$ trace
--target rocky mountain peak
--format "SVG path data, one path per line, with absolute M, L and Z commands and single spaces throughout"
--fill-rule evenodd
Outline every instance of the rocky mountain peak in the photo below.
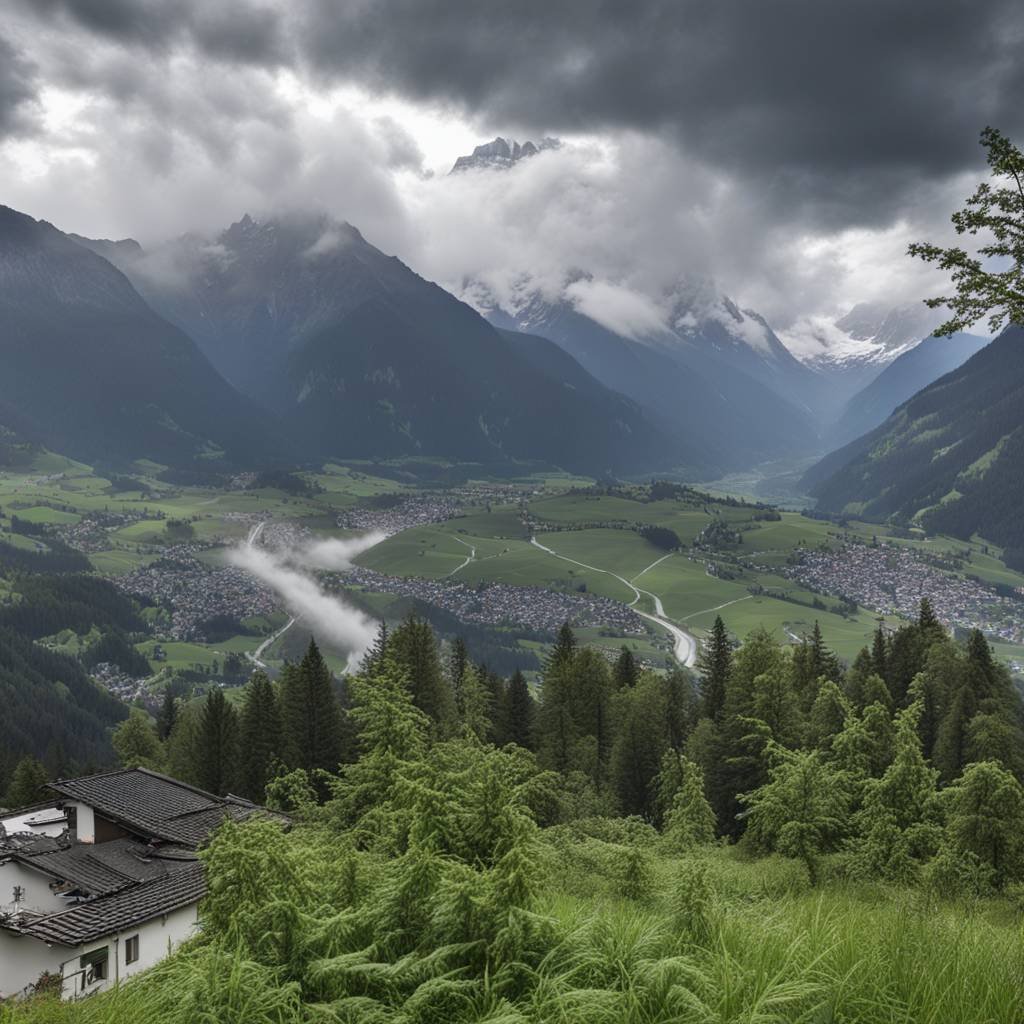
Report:
M 544 150 L 558 148 L 561 144 L 559 139 L 544 137 L 537 143 L 527 140 L 521 144 L 515 140 L 509 140 L 499 136 L 490 142 L 476 146 L 472 154 L 460 156 L 453 165 L 451 173 L 472 169 L 491 168 L 506 169 L 523 159 L 533 156 Z

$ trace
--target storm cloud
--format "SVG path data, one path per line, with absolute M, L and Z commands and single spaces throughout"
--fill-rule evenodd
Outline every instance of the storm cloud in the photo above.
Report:
M 640 0 L 630 3 L 525 0 L 504 6 L 459 0 L 223 0 L 13 0 L 8 60 L 0 52 L 0 139 L 38 123 L 37 97 L 46 96 L 46 131 L 34 149 L 13 144 L 0 150 L 8 201 L 77 231 L 148 236 L 217 228 L 240 214 L 309 203 L 351 220 L 374 242 L 452 288 L 481 271 L 495 290 L 510 289 L 528 273 L 550 289 L 583 269 L 649 298 L 675 273 L 710 273 L 779 321 L 893 291 L 914 302 L 933 280 L 903 263 L 910 238 L 948 236 L 948 215 L 984 169 L 978 131 L 990 123 L 1019 139 L 1024 132 L 1024 8 L 1012 0 L 774 0 Z M 446 119 L 483 140 L 499 133 L 524 138 L 559 135 L 568 146 L 521 163 L 503 178 L 468 174 L 456 189 L 423 154 Z M 635 315 L 644 302 L 617 293 L 614 308 Z M 404 122 L 384 108 L 394 102 L 413 112 Z

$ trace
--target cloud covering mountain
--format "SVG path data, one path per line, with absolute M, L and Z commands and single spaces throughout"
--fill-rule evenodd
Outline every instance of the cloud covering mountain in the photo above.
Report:
M 255 212 L 312 204 L 354 222 L 383 248 L 450 288 L 484 265 L 492 288 L 512 288 L 525 269 L 546 288 L 578 267 L 641 298 L 657 295 L 666 273 L 701 271 L 782 330 L 805 315 L 833 315 L 864 299 L 913 304 L 936 287 L 935 277 L 903 256 L 909 238 L 945 236 L 949 211 L 981 171 L 977 132 L 988 121 L 1019 137 L 1024 124 L 1020 104 L 1023 13 L 1010 0 L 945 0 L 929 5 L 785 0 L 777 4 L 647 0 L 632 5 L 518 4 L 479 17 L 467 2 L 390 0 L 367 4 L 257 2 L 12 0 L 0 33 L 0 166 L 10 203 L 90 236 L 132 235 L 145 242 Z M 516 163 L 510 175 L 445 174 L 457 157 L 495 134 L 523 138 L 562 137 L 565 146 Z

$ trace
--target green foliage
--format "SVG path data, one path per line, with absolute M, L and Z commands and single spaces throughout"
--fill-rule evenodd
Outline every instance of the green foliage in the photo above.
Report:
M 281 726 L 277 699 L 272 684 L 264 672 L 257 670 L 250 679 L 246 687 L 240 723 L 240 762 L 239 779 L 241 794 L 257 803 L 263 802 L 267 785 L 273 775 L 273 767 L 281 752 Z
M 4 804 L 9 808 L 14 809 L 33 805 L 46 799 L 49 792 L 46 785 L 49 781 L 44 766 L 33 757 L 24 757 L 17 763 L 4 799 Z
M 968 767 L 959 781 L 949 792 L 948 833 L 953 849 L 972 855 L 991 870 L 997 888 L 1024 876 L 1024 790 L 1018 780 L 994 762 L 981 762 Z
M 909 253 L 950 272 L 955 289 L 954 294 L 926 300 L 930 308 L 948 306 L 952 311 L 952 317 L 935 330 L 937 335 L 949 335 L 966 328 L 987 315 L 990 333 L 996 333 L 1007 322 L 1024 324 L 1024 154 L 996 128 L 986 127 L 981 134 L 981 143 L 987 151 L 987 161 L 993 178 L 1006 183 L 997 187 L 983 181 L 967 201 L 965 208 L 953 214 L 952 221 L 958 235 L 988 233 L 992 240 L 979 247 L 975 257 L 959 247 L 944 248 L 926 243 L 911 243 Z
M 823 854 L 838 848 L 849 827 L 846 813 L 850 803 L 849 780 L 827 763 L 818 751 L 792 751 L 773 745 L 771 752 L 775 762 L 769 772 L 769 781 L 756 792 L 743 797 L 750 809 L 749 835 L 761 846 L 801 860 L 805 864 L 812 886 L 820 880 L 820 861 Z
M 194 752 L 195 760 L 193 771 L 200 787 L 212 793 L 223 795 L 232 790 L 237 780 L 238 764 L 238 728 L 237 713 L 227 701 L 222 690 L 217 686 L 208 692 L 203 704 L 196 731 Z
M 127 768 L 142 767 L 161 772 L 165 766 L 164 750 L 159 737 L 147 714 L 139 708 L 132 708 L 128 718 L 113 730 L 112 743 L 122 766 Z
M 1002 760 L 973 762 L 944 790 L 922 739 L 926 714 L 943 708 L 943 692 L 969 684 L 983 708 L 967 726 L 979 744 L 1017 743 L 999 723 L 1010 723 L 1018 707 L 989 651 L 975 638 L 961 649 L 925 624 L 915 623 L 914 674 L 896 714 L 885 700 L 859 704 L 849 683 L 819 677 L 806 711 L 796 682 L 804 668 L 764 632 L 754 633 L 732 660 L 720 727 L 708 716 L 695 723 L 688 678 L 641 673 L 635 685 L 616 689 L 607 665 L 564 632 L 543 680 L 545 702 L 561 702 L 572 733 L 563 768 L 552 762 L 552 717 L 538 717 L 539 755 L 517 744 L 492 745 L 485 705 L 496 691 L 468 660 L 444 682 L 460 679 L 447 727 L 419 707 L 408 656 L 385 637 L 350 686 L 346 718 L 356 735 L 353 761 L 332 767 L 279 771 L 264 787 L 267 803 L 293 814 L 290 827 L 265 817 L 223 824 L 202 854 L 210 882 L 199 935 L 186 948 L 134 982 L 101 997 L 66 1006 L 44 995 L 6 1012 L 13 1024 L 110 1024 L 215 1021 L 564 1024 L 574 1020 L 634 1024 L 700 1022 L 977 1020 L 1015 1024 L 1024 1014 L 1018 974 L 1019 936 L 1007 892 L 1024 874 L 1024 790 Z M 184 757 L 198 771 L 213 721 L 223 722 L 219 689 L 200 706 L 182 708 L 165 748 L 170 765 Z M 717 822 L 704 790 L 756 779 L 750 790 L 722 790 L 748 827 L 739 847 L 716 843 Z M 273 719 L 255 710 L 274 689 L 258 674 L 249 685 L 245 707 L 253 722 Z M 870 653 L 856 683 L 860 693 L 877 674 Z M 964 898 L 987 912 L 964 914 Z M 673 704 L 688 708 L 673 723 Z

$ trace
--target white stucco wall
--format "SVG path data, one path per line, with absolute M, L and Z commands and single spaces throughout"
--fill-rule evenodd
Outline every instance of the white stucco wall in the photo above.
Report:
M 53 913 L 68 909 L 72 904 L 53 893 L 50 889 L 50 883 L 54 881 L 52 877 L 13 861 L 0 861 L 0 913 L 10 913 L 18 909 L 35 911 L 45 914 Z M 24 896 L 16 908 L 13 899 L 13 888 L 20 885 L 24 891 Z
M 86 804 L 78 802 L 70 802 L 65 806 L 76 808 L 76 837 L 79 842 L 86 843 L 95 843 L 95 815 L 92 807 Z
M 195 934 L 198 921 L 198 902 L 104 939 L 84 945 L 74 951 L 62 950 L 64 985 L 62 994 L 64 998 L 75 998 L 103 991 L 155 965 L 184 941 Z M 107 979 L 85 986 L 85 973 L 80 967 L 80 956 L 104 946 L 109 947 Z M 139 935 L 139 959 L 133 964 L 126 964 L 126 940 L 134 935 Z
M 20 936 L 0 929 L 0 999 L 21 994 L 26 987 L 34 983 L 44 971 L 57 972 L 68 951 L 62 947 L 49 947 L 39 940 L 26 936 Z
M 63 973 L 63 999 L 76 998 L 105 990 L 153 966 L 195 933 L 198 921 L 198 907 L 196 903 L 137 926 L 74 949 L 62 946 L 50 946 L 37 939 L 0 930 L 0 998 L 20 994 L 46 971 Z M 85 985 L 85 972 L 80 965 L 81 955 L 108 946 L 108 978 Z M 126 940 L 133 935 L 139 935 L 139 959 L 131 964 L 126 964 Z

